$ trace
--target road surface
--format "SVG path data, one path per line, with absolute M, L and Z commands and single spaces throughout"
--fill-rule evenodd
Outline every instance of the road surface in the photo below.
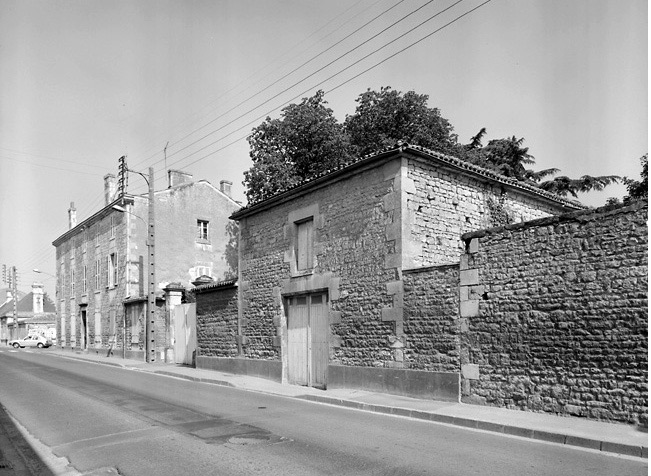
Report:
M 0 403 L 38 440 L 81 472 L 103 467 L 115 468 L 122 475 L 344 475 L 592 475 L 647 475 L 647 461 L 412 419 L 373 413 L 173 378 L 149 373 L 69 359 L 51 354 L 42 349 L 16 351 L 2 348 L 0 352 Z

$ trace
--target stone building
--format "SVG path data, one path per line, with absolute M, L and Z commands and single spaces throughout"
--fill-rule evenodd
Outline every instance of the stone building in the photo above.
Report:
M 9 340 L 20 338 L 30 335 L 36 334 L 45 336 L 53 341 L 56 341 L 56 309 L 54 304 L 45 293 L 42 283 L 32 283 L 32 292 L 25 294 L 19 292 L 16 304 L 16 319 L 14 319 L 14 300 L 10 290 L 7 290 L 7 298 L 0 308 L 0 344 L 6 345 Z
M 449 308 L 457 316 L 459 268 L 459 256 L 464 250 L 463 233 L 507 223 L 521 222 L 582 208 L 580 205 L 459 160 L 418 147 L 398 143 L 396 147 L 362 159 L 349 166 L 333 171 L 265 200 L 243 208 L 231 216 L 239 222 L 239 282 L 210 287 L 197 294 L 197 367 L 240 371 L 294 384 L 322 387 L 346 386 L 457 400 L 459 391 L 458 344 L 442 350 L 431 349 L 431 333 L 436 327 L 436 316 L 429 316 L 421 322 L 405 320 L 405 287 L 417 274 L 417 270 L 435 266 L 445 266 L 440 273 L 452 294 L 445 293 L 440 313 Z M 439 329 L 448 335 L 457 332 L 442 318 Z M 214 302 L 218 312 L 206 305 L 206 298 Z M 418 356 L 408 350 L 420 347 Z
M 117 195 L 115 175 L 109 174 L 104 179 L 105 206 L 78 224 L 73 203 L 69 211 L 69 230 L 55 240 L 57 267 L 56 299 L 59 317 L 57 327 L 61 347 L 83 349 L 111 347 L 121 349 L 124 357 L 144 357 L 144 339 L 148 284 L 148 195 Z M 158 359 L 169 358 L 173 348 L 169 318 L 170 304 L 165 302 L 165 288 L 170 286 L 176 290 L 192 287 L 191 281 L 203 275 L 219 279 L 232 275 L 234 263 L 228 263 L 226 251 L 230 238 L 227 232 L 228 216 L 240 206 L 230 196 L 231 182 L 221 181 L 219 190 L 205 180 L 192 181 L 192 176 L 184 172 L 169 170 L 169 188 L 154 192 L 156 305 L 156 354 Z

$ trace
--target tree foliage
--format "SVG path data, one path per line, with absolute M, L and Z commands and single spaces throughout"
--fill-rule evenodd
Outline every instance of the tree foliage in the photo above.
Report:
M 354 114 L 345 118 L 345 131 L 349 136 L 356 155 L 361 156 L 375 152 L 384 148 L 394 146 L 399 140 L 447 153 L 455 152 L 457 139 L 448 120 L 442 117 L 439 110 L 427 106 L 428 96 L 409 91 L 404 94 L 389 87 L 382 87 L 379 92 L 368 90 L 356 98 L 357 106 Z
M 524 138 L 511 137 L 490 140 L 484 147 L 483 142 L 487 132 L 484 127 L 466 144 L 460 144 L 451 124 L 441 115 L 440 110 L 427 106 L 429 96 L 411 91 L 404 93 L 383 86 L 379 91 L 368 90 L 358 96 L 355 113 L 346 117 L 343 124 L 338 122 L 324 99 L 324 91 L 317 91 L 314 96 L 305 98 L 298 104 L 291 104 L 283 109 L 279 119 L 268 118 L 254 129 L 248 138 L 253 165 L 245 174 L 246 195 L 250 204 L 269 197 L 322 173 L 350 163 L 360 157 L 393 146 L 400 140 L 457 157 L 511 178 L 559 195 L 577 197 L 578 193 L 601 189 L 621 179 L 615 175 L 594 177 L 585 175 L 575 180 L 565 176 L 549 178 L 560 171 L 554 168 L 534 170 L 535 158 L 524 145 Z M 631 197 L 636 197 L 647 188 L 646 172 L 646 155 L 643 159 L 643 182 L 625 179 Z
M 555 175 L 560 169 L 550 168 L 536 171 L 526 166 L 535 165 L 535 157 L 530 154 L 528 147 L 523 147 L 524 138 L 519 139 L 514 136 L 504 139 L 491 140 L 484 148 L 480 143 L 487 130 L 483 127 L 477 135 L 471 138 L 471 142 L 463 147 L 464 159 L 505 176 L 540 188 L 546 191 L 565 197 L 570 195 L 576 198 L 579 193 L 602 190 L 607 186 L 622 180 L 617 176 L 613 175 L 596 177 L 585 175 L 577 179 L 572 179 L 566 176 L 561 176 L 543 181 L 544 178 Z
M 559 176 L 551 180 L 545 181 L 539 184 L 540 188 L 552 193 L 563 196 L 571 195 L 577 199 L 579 193 L 583 193 L 591 191 L 600 191 L 610 184 L 617 183 L 621 178 L 615 175 L 594 177 L 589 175 L 585 175 L 577 179 L 571 179 L 566 176 Z
M 628 195 L 624 199 L 624 203 L 634 200 L 648 198 L 648 153 L 639 159 L 642 165 L 641 177 L 641 181 L 639 181 L 625 177 L 623 181 L 627 188 Z
M 323 97 L 323 91 L 318 91 L 313 97 L 305 98 L 298 104 L 292 104 L 284 108 L 279 119 L 266 118 L 264 122 L 254 129 L 248 139 L 253 167 L 245 172 L 244 184 L 247 188 L 247 198 L 249 202 L 256 202 L 297 184 L 309 177 L 348 163 L 352 158 L 349 141 L 343 130 L 343 126 L 337 121 Z

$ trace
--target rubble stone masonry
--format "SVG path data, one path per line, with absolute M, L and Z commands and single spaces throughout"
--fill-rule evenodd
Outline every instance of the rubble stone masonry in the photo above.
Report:
M 198 345 L 197 356 L 236 357 L 238 353 L 237 344 L 238 290 L 235 285 L 215 287 L 197 290 L 198 297 L 197 302 L 197 341 Z
M 240 259 L 240 286 L 242 302 L 243 356 L 248 358 L 280 360 L 283 341 L 284 304 L 281 297 L 295 293 L 328 290 L 330 325 L 330 363 L 382 367 L 393 358 L 388 337 L 395 335 L 395 323 L 388 319 L 383 320 L 382 309 L 392 307 L 394 297 L 387 292 L 387 283 L 397 280 L 399 263 L 395 240 L 387 230 L 393 222 L 394 209 L 386 205 L 384 197 L 393 192 L 398 165 L 395 161 L 382 167 L 377 167 L 278 205 L 262 213 L 254 214 L 241 220 Z M 314 269 L 303 275 L 292 269 L 293 255 L 293 220 L 302 217 L 301 212 L 314 217 Z
M 648 202 L 642 201 L 630 205 L 589 210 L 466 234 L 467 252 L 462 258 L 460 276 L 460 305 L 462 400 L 468 402 L 625 422 L 646 422 L 648 401 L 648 239 L 647 232 Z
M 405 168 L 406 175 L 403 187 L 406 200 L 403 235 L 405 254 L 404 268 L 454 263 L 458 263 L 459 256 L 463 251 L 463 244 L 459 236 L 464 233 L 519 222 L 523 222 L 561 213 L 563 209 L 560 204 L 536 199 L 520 191 L 511 189 L 507 192 L 500 183 L 481 181 L 477 177 L 444 168 L 422 160 L 409 159 Z
M 442 372 L 459 372 L 459 302 L 458 296 L 459 266 L 456 264 L 422 268 L 404 271 L 404 288 L 405 296 L 404 321 L 405 343 L 404 354 L 405 366 L 411 369 Z

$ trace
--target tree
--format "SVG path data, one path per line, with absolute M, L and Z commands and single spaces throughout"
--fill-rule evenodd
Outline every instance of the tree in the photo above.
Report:
M 323 91 L 317 91 L 315 95 L 283 109 L 279 119 L 268 118 L 253 130 L 248 138 L 253 165 L 245 174 L 246 195 L 249 203 L 254 203 L 288 189 L 327 171 L 349 164 L 357 158 L 393 146 L 401 140 L 453 156 L 485 168 L 493 170 L 500 174 L 562 196 L 572 195 L 593 190 L 599 190 L 621 179 L 616 176 L 583 176 L 577 179 L 562 176 L 542 181 L 560 171 L 554 168 L 534 171 L 535 158 L 524 145 L 524 138 L 511 137 L 490 140 L 486 146 L 481 145 L 487 131 L 484 127 L 466 144 L 459 144 L 450 122 L 441 116 L 440 111 L 427 105 L 428 96 L 411 91 L 404 93 L 383 86 L 379 92 L 368 90 L 358 96 L 356 112 L 346 117 L 343 125 L 337 122 L 332 110 L 327 107 Z M 638 192 L 634 181 L 629 181 L 631 197 Z M 646 180 L 642 188 L 646 189 Z
M 559 172 L 554 168 L 535 171 L 524 166 L 535 164 L 535 157 L 529 153 L 528 147 L 523 147 L 524 138 L 517 139 L 515 136 L 505 139 L 491 140 L 486 147 L 483 148 L 480 154 L 480 158 L 484 163 L 479 165 L 495 170 L 502 175 L 524 182 L 527 182 L 534 185 L 544 177 Z
M 595 190 L 600 191 L 610 184 L 617 183 L 621 178 L 615 175 L 607 176 L 598 176 L 596 177 L 585 175 L 577 179 L 571 179 L 566 176 L 555 177 L 554 179 L 543 182 L 538 185 L 543 190 L 562 196 L 572 195 L 576 199 L 579 193 L 583 193 Z
M 303 181 L 326 171 L 337 168 L 348 163 L 352 160 L 349 141 L 341 124 L 337 122 L 332 110 L 326 107 L 327 102 L 323 99 L 324 91 L 318 91 L 314 96 L 302 99 L 301 103 L 288 105 L 282 111 L 280 120 L 267 117 L 263 123 L 254 129 L 248 139 L 250 146 L 250 156 L 254 164 L 245 174 L 244 184 L 247 188 L 246 196 L 250 203 L 257 202 L 298 184 Z
M 613 175 L 596 177 L 585 175 L 577 179 L 572 179 L 566 176 L 560 176 L 549 180 L 543 181 L 546 177 L 555 175 L 560 169 L 550 168 L 537 171 L 525 167 L 535 164 L 535 157 L 529 153 L 528 147 L 523 147 L 524 138 L 518 139 L 514 136 L 504 139 L 493 139 L 484 148 L 480 143 L 487 130 L 483 127 L 477 135 L 470 139 L 470 143 L 463 146 L 462 151 L 464 159 L 475 164 L 495 171 L 507 177 L 535 186 L 552 193 L 562 196 L 571 195 L 576 198 L 578 194 L 594 190 L 601 191 L 607 186 L 620 180 L 620 177 Z
M 389 87 L 382 87 L 379 92 L 368 90 L 355 99 L 358 104 L 354 114 L 346 117 L 344 125 L 357 156 L 373 153 L 385 148 L 394 146 L 399 140 L 446 153 L 453 153 L 457 147 L 457 139 L 448 120 L 442 117 L 439 110 L 427 106 L 428 96 L 410 91 L 404 94 Z
M 623 183 L 627 186 L 628 195 L 624 197 L 624 202 L 626 203 L 636 199 L 648 198 L 648 153 L 639 159 L 642 165 L 641 177 L 642 181 L 639 181 L 625 177 L 623 179 Z

